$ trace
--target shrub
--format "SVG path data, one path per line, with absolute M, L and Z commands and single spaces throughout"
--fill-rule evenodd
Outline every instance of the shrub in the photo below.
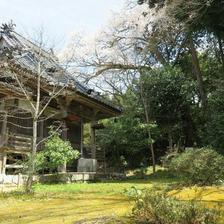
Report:
M 178 153 L 176 152 L 169 152 L 165 154 L 165 155 L 161 157 L 161 162 L 163 167 L 165 168 L 169 168 L 170 163 L 173 158 L 177 156 Z
M 65 140 L 61 139 L 60 135 L 61 134 L 52 130 L 50 132 L 51 136 L 46 142 L 43 150 L 38 153 L 36 157 L 36 165 L 38 170 L 46 169 L 46 168 L 50 169 L 54 169 L 61 165 L 62 165 L 69 162 L 74 159 L 78 158 L 80 154 L 78 150 L 73 149 L 73 148 L 70 142 Z
M 202 148 L 200 149 L 191 149 L 187 150 L 180 154 L 178 154 L 173 158 L 171 160 L 168 166 L 168 170 L 184 178 L 184 179 L 188 184 L 209 185 L 218 183 L 224 179 L 224 169 L 223 171 L 224 163 L 224 157 L 213 150 L 208 148 Z
M 190 201 L 188 202 L 184 201 L 180 201 L 174 198 L 169 197 L 164 193 L 148 192 L 142 195 L 138 191 L 137 195 L 135 205 L 133 209 L 133 217 L 136 223 L 149 224 L 217 224 L 220 217 L 220 213 L 218 210 L 210 209 L 206 208 L 194 201 Z
M 143 162 L 142 164 L 141 162 L 140 167 L 141 168 L 134 170 L 133 175 L 134 173 L 134 178 L 141 179 L 146 178 L 147 173 L 148 169 L 148 168 Z

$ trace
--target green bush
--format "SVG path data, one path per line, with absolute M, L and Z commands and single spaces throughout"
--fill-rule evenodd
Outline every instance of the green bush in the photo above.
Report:
M 163 167 L 165 168 L 169 168 L 170 163 L 173 158 L 177 156 L 178 153 L 176 152 L 170 152 L 168 151 L 165 155 L 161 157 L 161 160 L 160 158 Z
M 136 223 L 147 224 L 217 224 L 220 217 L 220 213 L 219 210 L 210 209 L 206 208 L 194 201 L 190 201 L 188 202 L 184 201 L 180 201 L 174 198 L 168 197 L 165 193 L 152 192 L 148 192 L 142 195 L 138 191 L 137 194 L 135 205 L 133 209 L 133 217 Z
M 178 154 L 173 158 L 171 160 L 168 166 L 168 170 L 184 178 L 185 182 L 189 184 L 195 184 L 203 186 L 208 185 L 216 184 L 220 182 L 224 179 L 224 169 L 223 171 L 224 163 L 224 157 L 213 150 L 208 148 L 202 148 L 200 149 L 189 149 L 180 154 Z
M 37 170 L 40 170 L 48 168 L 49 169 L 55 169 L 60 166 L 71 161 L 71 160 L 76 159 L 78 158 L 80 154 L 78 150 L 73 149 L 73 148 L 70 142 L 66 140 L 64 140 L 60 137 L 60 133 L 50 130 L 50 134 L 51 136 L 45 143 L 44 149 L 41 151 L 37 153 L 36 160 L 36 164 Z

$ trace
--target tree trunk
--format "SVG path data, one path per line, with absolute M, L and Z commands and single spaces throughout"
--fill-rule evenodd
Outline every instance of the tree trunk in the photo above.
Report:
M 205 92 L 203 80 L 199 62 L 196 49 L 194 44 L 192 36 L 189 39 L 189 47 L 191 54 L 192 58 L 193 70 L 197 80 L 198 86 L 199 91 L 202 104 L 203 109 L 206 110 L 207 106 L 207 97 Z
M 221 60 L 223 69 L 224 71 L 224 54 L 222 40 L 220 37 L 220 35 L 217 35 L 218 43 L 219 47 L 220 55 Z
M 155 155 L 154 151 L 153 140 L 151 135 L 151 131 L 149 127 L 147 127 L 148 132 L 148 136 L 149 146 L 152 158 L 153 171 L 153 175 L 156 171 L 156 166 Z M 144 101 L 143 105 L 144 104 L 145 112 L 146 120 L 146 122 L 149 126 L 150 122 L 148 114 L 147 105 L 148 104 L 145 104 L 146 103 L 144 99 L 143 101 Z
M 169 148 L 169 150 L 171 150 L 172 152 L 173 148 L 173 140 L 171 130 L 170 128 L 168 131 Z
M 190 106 L 184 106 L 182 109 L 181 113 L 182 127 L 182 131 L 184 135 L 184 146 L 187 147 L 193 147 L 195 143 L 199 143 L 200 142 L 199 139 L 196 127 L 191 113 L 191 109 Z
M 152 159 L 153 171 L 153 175 L 156 171 L 156 166 L 155 155 L 154 150 L 153 141 L 150 128 L 148 127 L 147 126 L 148 139 L 150 152 Z M 140 89 L 141 97 L 144 109 L 145 114 L 146 124 L 149 125 L 150 123 L 149 114 L 149 110 L 150 110 L 146 100 L 144 96 L 142 82 L 142 77 L 140 77 Z M 141 76 L 141 71 L 140 74 Z
M 37 118 L 34 118 L 33 121 L 33 133 L 32 146 L 32 150 L 29 158 L 28 171 L 28 178 L 26 182 L 26 193 L 32 193 L 33 178 L 35 173 L 36 165 L 36 158 L 37 142 Z
M 153 175 L 156 171 L 156 164 L 155 157 L 154 148 L 152 140 L 151 133 L 150 129 L 148 129 L 148 139 L 150 143 L 149 142 L 149 146 L 152 158 L 153 171 Z

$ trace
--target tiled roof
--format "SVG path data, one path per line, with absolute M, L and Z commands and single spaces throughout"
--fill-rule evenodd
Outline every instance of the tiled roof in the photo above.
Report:
M 37 74 L 37 66 L 40 60 L 39 53 L 41 51 L 41 61 L 43 61 L 43 65 L 45 69 L 42 71 L 42 76 L 48 83 L 53 85 L 64 86 L 66 85 L 71 88 L 75 91 L 78 92 L 88 98 L 98 102 L 119 112 L 122 110 L 115 106 L 110 102 L 106 100 L 96 92 L 91 90 L 85 85 L 76 80 L 76 78 L 64 70 L 60 65 L 57 59 L 53 54 L 48 52 L 41 48 L 41 49 L 38 46 L 14 31 L 7 32 L 1 31 L 1 39 L 4 39 L 5 41 L 3 48 L 10 50 L 14 49 L 13 57 L 12 59 L 13 63 L 28 71 L 33 75 Z

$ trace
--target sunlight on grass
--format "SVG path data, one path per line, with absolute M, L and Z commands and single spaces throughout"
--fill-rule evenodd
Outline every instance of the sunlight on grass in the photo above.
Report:
M 149 187 L 150 184 L 154 183 L 149 180 L 128 180 L 130 181 L 126 181 L 114 182 L 114 181 L 103 183 L 81 183 L 62 185 L 64 184 L 52 185 L 36 185 L 35 187 L 35 191 L 38 192 L 61 192 L 80 193 L 85 193 L 104 194 L 111 195 L 116 194 L 120 194 L 127 188 L 138 185 L 137 186 L 141 189 L 142 188 Z
M 180 200 L 193 200 L 198 201 L 204 204 L 205 204 L 206 207 L 213 208 L 217 209 L 221 211 L 224 211 L 224 188 L 223 186 L 217 187 L 219 186 L 199 187 L 194 186 L 194 187 L 189 188 L 185 188 L 178 190 L 174 190 L 169 193 L 172 196 Z M 224 223 L 224 218 L 222 215 L 220 222 L 220 224 Z
M 184 200 L 196 200 L 208 202 L 220 202 L 224 203 L 224 187 L 213 186 L 209 187 L 199 187 L 193 186 L 195 187 L 188 188 L 184 188 L 180 190 L 174 190 L 170 192 L 170 195 L 174 196 L 179 199 Z

